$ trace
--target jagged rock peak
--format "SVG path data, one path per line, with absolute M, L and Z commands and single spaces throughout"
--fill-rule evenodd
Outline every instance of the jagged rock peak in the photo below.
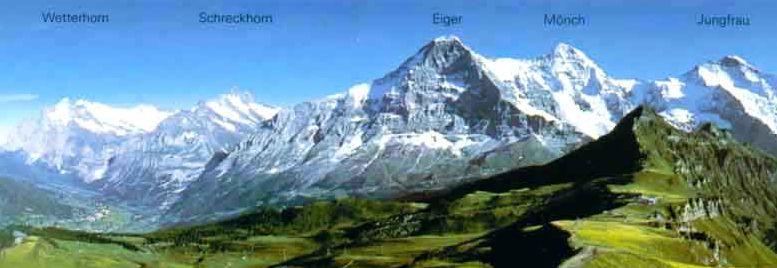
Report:
M 474 58 L 475 53 L 471 49 L 461 42 L 459 38 L 455 36 L 446 36 L 436 38 L 420 49 L 418 53 L 405 64 L 417 65 L 421 65 L 434 68 L 440 70 L 446 69 L 456 64 L 459 64 L 463 62 L 471 62 Z
M 567 43 L 561 42 L 555 46 L 555 47 L 553 51 L 554 55 L 574 55 L 583 54 L 580 50 Z
M 198 102 L 198 106 L 204 106 L 211 102 L 220 102 L 224 103 L 233 102 L 239 102 L 252 103 L 254 102 L 254 98 L 251 92 L 239 89 L 240 88 L 232 88 L 226 93 L 220 94 L 214 98 L 206 100 L 201 100 Z
M 551 54 L 545 56 L 555 65 L 579 65 L 580 67 L 597 69 L 597 71 L 601 71 L 597 64 L 583 52 L 581 50 L 563 42 L 556 45 Z
M 688 79 L 692 79 L 700 82 L 707 86 L 725 85 L 735 83 L 739 80 L 751 82 L 757 82 L 764 73 L 754 66 L 750 64 L 741 57 L 733 55 L 729 55 L 723 57 L 718 60 L 711 60 L 701 64 L 697 65 L 683 76 Z
M 268 119 L 272 117 L 278 112 L 279 108 L 255 102 L 253 95 L 249 92 L 234 88 L 228 93 L 222 94 L 213 99 L 205 101 L 200 101 L 197 107 L 193 108 L 193 111 L 202 110 L 209 110 L 228 118 L 234 118 L 244 116 L 246 116 L 253 121 Z
M 470 48 L 463 44 L 459 38 L 454 36 L 443 36 L 432 40 L 419 49 L 417 53 L 405 60 L 398 68 L 379 79 L 374 80 L 369 90 L 368 99 L 382 99 L 387 92 L 397 92 L 404 81 L 413 80 L 415 76 L 424 77 L 433 77 L 436 75 L 445 75 L 461 71 L 471 70 L 472 66 L 478 68 L 482 67 L 482 61 L 483 57 L 479 55 Z
M 432 43 L 436 43 L 453 42 L 461 43 L 461 41 L 459 37 L 454 35 L 448 35 L 446 36 L 442 36 L 435 38 L 432 42 Z
M 691 74 L 698 73 L 701 69 L 702 71 L 709 70 L 717 70 L 728 71 L 732 70 L 747 71 L 753 71 L 757 73 L 759 72 L 756 67 L 747 62 L 744 58 L 734 55 L 728 55 L 716 60 L 711 60 L 701 64 L 695 66 L 689 73 Z
M 749 65 L 746 60 L 738 56 L 734 55 L 729 55 L 722 58 L 718 61 L 719 64 L 728 67 L 732 67 L 749 66 Z

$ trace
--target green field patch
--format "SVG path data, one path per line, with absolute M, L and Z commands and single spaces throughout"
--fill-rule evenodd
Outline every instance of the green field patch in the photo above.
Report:
M 54 240 L 32 236 L 24 239 L 22 243 L 14 247 L 5 250 L 2 257 L 0 257 L 0 267 L 39 268 L 54 267 L 71 268 L 80 268 L 125 267 L 139 267 L 138 263 L 132 260 L 144 258 L 138 253 L 126 249 L 118 245 L 85 243 L 61 240 Z
M 672 232 L 668 230 L 637 225 L 626 224 L 617 222 L 579 220 L 575 221 L 555 221 L 553 224 L 573 234 L 572 243 L 578 247 L 590 246 L 608 249 L 615 253 L 631 254 L 653 259 L 674 267 L 681 264 L 696 265 L 709 265 L 714 258 L 704 244 L 694 241 L 686 240 Z
M 411 264 L 416 257 L 428 251 L 455 245 L 470 240 L 474 239 L 482 235 L 481 233 L 475 233 L 472 234 L 446 235 L 442 236 L 428 235 L 386 240 L 374 243 L 369 245 L 350 248 L 343 248 L 337 252 L 337 257 L 334 259 L 336 264 L 345 265 L 352 262 L 351 267 L 396 267 Z M 432 266 L 422 266 L 425 267 L 434 267 Z
M 678 203 L 685 202 L 687 199 L 696 195 L 696 193 L 688 188 L 683 179 L 674 174 L 668 174 L 652 170 L 644 170 L 634 174 L 632 183 L 624 185 L 609 185 L 610 191 L 622 193 L 637 193 L 647 197 L 653 197 L 657 198 L 659 202 L 668 203 Z

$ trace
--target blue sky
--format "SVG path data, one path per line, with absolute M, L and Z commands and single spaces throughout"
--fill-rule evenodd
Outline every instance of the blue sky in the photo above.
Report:
M 0 29 L 0 134 L 24 118 L 36 117 L 43 107 L 53 105 L 63 97 L 83 98 L 119 106 L 147 103 L 170 109 L 186 108 L 236 87 L 253 92 L 258 101 L 285 106 L 342 91 L 355 84 L 372 80 L 390 71 L 436 36 L 455 34 L 475 50 L 488 57 L 534 57 L 547 53 L 559 42 L 566 42 L 584 51 L 614 77 L 656 79 L 681 74 L 701 62 L 730 54 L 740 55 L 766 72 L 777 72 L 777 20 L 771 19 L 777 8 L 777 3 L 750 1 L 664 1 L 496 1 L 347 1 L 227 1 L 217 4 L 212 1 L 181 1 L 157 1 L 29 1 L 5 5 L 0 14 L 4 20 Z M 242 12 L 274 15 L 275 23 L 267 25 L 204 25 L 197 22 L 200 11 L 218 13 Z M 48 24 L 40 20 L 43 11 L 106 13 L 111 15 L 111 23 L 94 25 Z M 695 23 L 700 13 L 746 15 L 752 19 L 753 26 L 741 28 L 699 28 Z M 572 13 L 588 16 L 588 26 L 568 29 L 543 27 L 543 13 Z M 430 24 L 433 12 L 464 15 L 464 25 L 447 28 Z

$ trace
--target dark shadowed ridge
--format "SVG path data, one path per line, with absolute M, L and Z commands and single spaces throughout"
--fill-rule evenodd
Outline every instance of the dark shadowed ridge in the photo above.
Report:
M 559 183 L 574 182 L 584 182 L 607 176 L 615 176 L 632 173 L 640 169 L 643 155 L 634 132 L 635 121 L 644 115 L 657 116 L 651 109 L 640 106 L 625 116 L 615 128 L 609 133 L 556 160 L 544 165 L 526 167 L 511 171 L 489 178 L 465 184 L 448 191 L 436 192 L 423 195 L 405 196 L 402 200 L 418 201 L 435 203 L 440 200 L 455 200 L 467 194 L 477 191 L 485 191 L 498 193 L 521 188 L 535 188 L 539 186 Z

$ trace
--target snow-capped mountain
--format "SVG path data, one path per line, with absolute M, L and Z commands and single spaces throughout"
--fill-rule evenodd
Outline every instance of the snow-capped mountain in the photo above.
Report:
M 129 108 L 117 108 L 98 103 L 81 100 L 74 101 L 65 98 L 53 107 L 46 109 L 38 119 L 23 122 L 13 131 L 9 135 L 5 146 L 7 150 L 15 150 L 22 151 L 28 156 L 28 163 L 39 162 L 44 163 L 59 170 L 63 173 L 73 173 L 88 182 L 100 179 L 103 168 L 108 161 L 128 139 L 153 131 L 159 123 L 172 114 L 153 107 L 145 105 Z
M 508 98 L 515 106 L 530 110 L 554 120 L 565 122 L 590 137 L 596 138 L 610 131 L 619 118 L 636 106 L 627 100 L 627 94 L 638 81 L 632 80 L 622 80 L 610 78 L 597 64 L 581 51 L 567 44 L 561 43 L 556 46 L 552 53 L 534 60 L 524 60 L 503 58 L 487 61 L 489 69 L 506 85 L 504 97 Z
M 549 55 L 533 60 L 488 59 L 476 53 L 455 37 L 434 39 L 392 72 L 370 83 L 355 86 L 343 94 L 301 104 L 281 112 L 233 150 L 216 156 L 201 177 L 183 192 L 181 200 L 171 208 L 169 219 L 191 220 L 208 212 L 232 213 L 257 204 L 292 202 L 300 198 L 351 195 L 385 197 L 444 187 L 525 165 L 543 163 L 609 131 L 629 107 L 625 96 L 629 82 L 611 79 L 583 53 L 562 43 Z
M 259 123 L 272 117 L 279 109 L 256 103 L 249 94 L 234 91 L 209 101 L 203 101 L 192 109 L 173 112 L 162 111 L 154 107 L 145 105 L 124 109 L 88 101 L 64 99 L 53 107 L 45 110 L 39 119 L 27 121 L 18 126 L 9 136 L 7 146 L 9 150 L 25 155 L 28 165 L 47 165 L 64 174 L 73 174 L 111 197 L 135 205 L 148 205 L 161 208 L 175 200 L 174 195 L 181 190 L 203 170 L 205 164 L 215 152 L 223 150 L 238 142 L 248 133 L 252 133 Z
M 721 127 L 731 129 L 735 137 L 741 141 L 750 143 L 776 156 L 777 154 L 777 98 L 774 91 L 777 86 L 777 76 L 764 73 L 737 56 L 727 56 L 716 61 L 712 61 L 699 65 L 677 78 L 672 78 L 662 81 L 654 81 L 637 86 L 631 96 L 632 102 L 640 102 L 655 107 L 669 122 L 682 129 L 691 130 L 706 122 L 712 122 Z
M 176 199 L 176 194 L 180 192 L 202 172 L 208 160 L 216 153 L 224 151 L 244 138 L 246 134 L 251 133 L 264 121 L 274 116 L 278 109 L 256 103 L 249 94 L 237 92 L 220 96 L 214 100 L 202 102 L 192 109 L 178 112 L 163 120 L 154 131 L 135 137 L 124 144 L 121 149 L 110 160 L 103 178 L 96 183 L 103 192 L 123 200 L 130 200 L 163 209 Z

